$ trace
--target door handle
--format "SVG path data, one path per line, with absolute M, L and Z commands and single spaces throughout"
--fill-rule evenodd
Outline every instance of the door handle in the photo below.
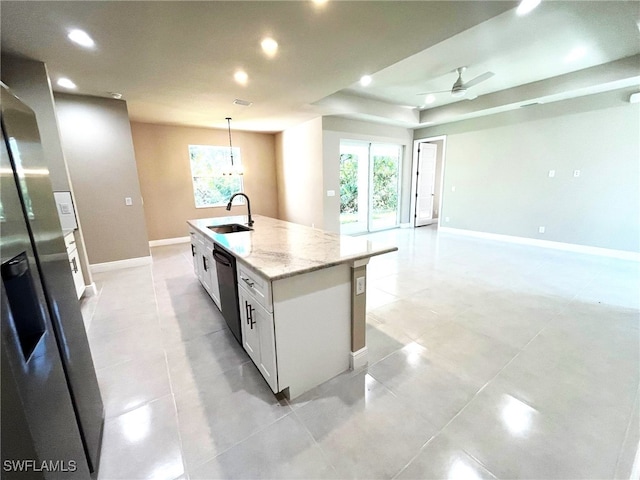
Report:
M 228 267 L 232 265 L 232 263 L 222 254 L 217 250 L 213 250 L 213 254 L 214 260 L 223 265 Z
M 207 259 L 204 255 L 202 258 L 203 258 L 203 266 L 205 271 L 207 271 L 208 270 L 207 265 Z
M 72 257 L 72 261 L 73 273 L 77 273 L 78 271 L 76 260 L 75 256 L 73 259 Z
M 247 324 L 250 325 L 250 328 L 253 329 L 253 325 L 257 322 L 253 319 L 253 313 L 255 310 L 246 300 L 245 302 L 245 307 L 247 320 Z
M 196 254 L 195 250 L 195 246 L 192 244 L 191 246 L 192 256 L 195 256 Z
M 254 282 L 251 282 L 248 278 L 242 277 L 241 278 L 249 287 L 253 288 L 254 284 Z

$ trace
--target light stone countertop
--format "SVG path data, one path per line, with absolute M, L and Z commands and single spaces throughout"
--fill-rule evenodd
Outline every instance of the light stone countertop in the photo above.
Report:
M 344 236 L 304 226 L 259 215 L 252 215 L 254 222 L 253 231 L 224 234 L 216 233 L 206 227 L 237 223 L 246 225 L 248 216 L 233 216 L 188 220 L 188 224 L 233 254 L 238 259 L 259 272 L 272 281 L 345 263 L 368 258 L 397 250 L 396 246 L 378 244 L 363 237 Z

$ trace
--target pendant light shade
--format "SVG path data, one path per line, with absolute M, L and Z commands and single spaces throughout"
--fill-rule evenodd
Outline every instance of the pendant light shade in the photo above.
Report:
M 230 168 L 222 171 L 223 175 L 243 175 L 242 168 L 234 165 L 234 161 L 233 152 L 231 132 L 230 121 L 233 119 L 230 117 L 226 117 L 228 125 L 229 144 L 230 152 Z

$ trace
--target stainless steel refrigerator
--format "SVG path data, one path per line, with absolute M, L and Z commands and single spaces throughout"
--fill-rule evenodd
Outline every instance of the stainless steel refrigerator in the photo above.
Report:
M 35 113 L 1 85 L 1 120 L 2 134 L 0 178 L 1 325 L 1 478 L 67 479 L 71 478 L 86 479 L 96 476 L 104 421 L 104 410 L 78 299 L 76 295 L 61 228 L 54 201 L 47 163 L 43 153 Z

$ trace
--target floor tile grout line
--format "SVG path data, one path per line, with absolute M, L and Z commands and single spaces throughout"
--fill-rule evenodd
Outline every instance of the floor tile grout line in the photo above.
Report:
M 295 409 L 292 409 L 293 414 L 297 420 L 303 427 L 312 441 L 314 445 L 318 447 L 325 461 L 329 464 L 336 475 L 336 477 L 339 477 L 337 469 L 335 465 L 329 459 L 327 453 L 317 441 L 313 435 L 304 421 L 300 418 Z M 287 398 L 287 402 L 289 405 L 289 401 Z
M 177 404 L 174 390 L 174 386 L 171 378 L 167 350 L 163 341 L 163 356 L 166 376 L 169 383 L 169 386 L 173 408 L 175 426 L 178 439 L 178 443 L 180 447 L 180 453 L 183 470 L 183 475 L 189 475 L 184 453 L 184 443 L 182 437 L 180 428 Z M 154 260 L 153 255 L 151 255 L 151 266 L 150 270 L 151 278 L 151 285 L 154 293 L 154 297 L 156 313 L 157 328 L 161 330 L 159 306 L 158 297 L 153 266 Z
M 267 424 L 262 426 L 246 436 L 237 441 L 228 447 L 216 453 L 214 456 L 210 457 L 194 466 L 192 470 L 196 470 L 206 464 L 215 459 L 234 448 L 243 443 L 247 440 L 261 432 L 270 427 L 279 421 L 292 414 L 294 410 L 287 404 L 288 408 L 289 406 L 290 411 L 284 414 L 278 418 Z
M 474 394 L 471 398 L 446 424 L 435 433 L 432 438 L 428 441 L 419 449 L 417 454 L 403 468 L 397 475 L 398 475 L 412 463 L 422 452 L 430 442 L 434 438 L 441 434 L 478 396 L 478 395 L 506 369 L 522 352 L 546 327 L 543 327 L 525 346 L 516 353 L 512 359 L 508 362 L 490 379 Z M 462 451 L 487 470 L 491 474 L 495 477 L 498 478 L 489 468 L 489 467 L 479 460 L 469 452 L 461 448 Z
M 616 462 L 614 472 L 614 478 L 618 472 L 624 451 L 624 448 L 631 432 L 633 418 L 636 407 L 640 408 L 639 401 L 640 403 L 640 386 L 636 392 L 636 393 L 629 416 L 629 419 L 625 434 L 620 445 L 619 450 L 618 456 Z M 631 472 L 629 472 L 630 476 L 630 480 L 636 480 L 632 477 L 634 477 L 637 472 L 633 472 L 636 463 L 640 454 L 640 443 L 636 452 L 636 453 Z

